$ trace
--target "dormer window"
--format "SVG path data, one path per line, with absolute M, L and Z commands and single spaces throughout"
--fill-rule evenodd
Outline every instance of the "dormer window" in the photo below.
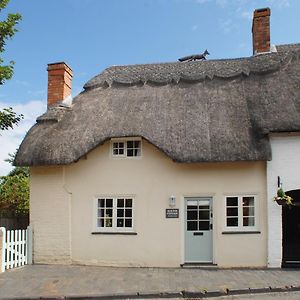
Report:
M 141 138 L 121 138 L 119 139 L 112 139 L 111 142 L 112 147 L 111 148 L 112 157 L 119 158 L 129 158 L 140 157 L 141 155 Z

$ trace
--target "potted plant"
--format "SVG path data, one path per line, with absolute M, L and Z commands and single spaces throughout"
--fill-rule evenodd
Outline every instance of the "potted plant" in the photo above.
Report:
M 278 205 L 293 205 L 293 198 L 285 194 L 285 193 L 282 188 L 281 186 L 277 191 L 277 195 L 274 197 L 274 201 L 276 201 Z

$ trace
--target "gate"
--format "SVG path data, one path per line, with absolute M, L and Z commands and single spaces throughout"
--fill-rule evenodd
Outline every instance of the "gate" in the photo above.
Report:
M 1 248 L 1 242 L 2 244 L 2 250 L 0 256 L 0 261 L 1 273 L 8 269 L 19 267 L 28 264 L 32 264 L 32 230 L 29 225 L 26 230 L 6 230 L 4 227 L 0 227 L 0 231 L 2 231 L 2 238 L 0 234 L 0 250 Z

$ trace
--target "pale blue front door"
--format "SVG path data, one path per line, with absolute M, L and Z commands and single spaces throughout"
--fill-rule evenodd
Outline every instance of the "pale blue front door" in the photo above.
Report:
M 213 258 L 212 237 L 212 198 L 208 197 L 186 197 L 185 200 L 185 263 L 211 263 Z

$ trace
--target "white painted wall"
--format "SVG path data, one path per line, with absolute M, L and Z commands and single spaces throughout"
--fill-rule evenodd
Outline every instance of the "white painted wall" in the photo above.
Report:
M 282 260 L 282 209 L 273 199 L 277 191 L 277 177 L 280 176 L 281 181 L 283 184 L 283 189 L 286 191 L 292 190 L 300 188 L 300 135 L 293 135 L 274 135 L 270 137 L 272 152 L 272 160 L 267 163 L 267 184 L 268 206 L 268 267 L 280 267 Z
M 65 167 L 31 167 L 31 222 L 34 228 L 35 240 L 35 262 L 51 263 L 56 262 L 62 263 L 69 262 L 84 264 L 126 266 L 144 266 L 177 267 L 183 262 L 184 236 L 184 196 L 213 196 L 214 262 L 220 267 L 264 267 L 267 263 L 266 162 L 239 162 L 186 164 L 174 162 L 154 146 L 143 139 L 143 156 L 139 159 L 112 159 L 110 153 L 109 141 L 90 152 L 84 159 Z M 93 235 L 93 199 L 102 195 L 135 195 L 135 222 L 137 235 Z M 258 212 L 257 221 L 259 233 L 249 234 L 222 234 L 225 226 L 225 195 L 236 195 L 251 194 L 256 195 Z M 176 196 L 176 208 L 180 208 L 180 217 L 176 219 L 165 219 L 165 210 L 168 206 L 168 198 L 172 195 Z

